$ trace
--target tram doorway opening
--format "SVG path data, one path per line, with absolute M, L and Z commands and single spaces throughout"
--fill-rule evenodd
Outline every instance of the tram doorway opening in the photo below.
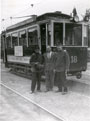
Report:
M 41 40 L 41 50 L 42 54 L 46 52 L 46 40 L 47 42 L 46 37 L 46 24 L 42 24 L 41 26 L 40 24 L 40 28 Z

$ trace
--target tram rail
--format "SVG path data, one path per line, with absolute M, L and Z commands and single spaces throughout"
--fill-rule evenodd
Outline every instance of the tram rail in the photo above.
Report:
M 90 106 L 90 100 L 89 85 L 87 85 L 80 83 L 80 84 L 78 82 L 77 84 L 75 83 L 75 86 L 71 88 L 75 89 L 76 87 L 76 91 L 71 89 L 70 89 L 68 94 L 63 96 L 60 93 L 58 94 L 52 92 L 46 93 L 36 93 L 33 95 L 29 94 L 30 82 L 27 78 L 26 81 L 24 78 L 16 76 L 12 74 L 8 73 L 9 74 L 5 73 L 8 71 L 5 71 L 1 74 L 3 74 L 2 83 L 1 85 L 3 86 L 4 85 L 9 88 L 19 93 L 19 94 L 32 101 L 36 100 L 34 101 L 40 105 L 40 106 L 45 108 L 46 110 L 45 112 L 42 108 L 39 108 L 38 110 L 38 106 L 37 106 L 32 103 L 30 103 L 30 104 L 35 106 L 35 110 L 39 112 L 40 116 L 42 116 L 42 112 L 41 115 L 39 110 L 41 110 L 46 113 L 53 117 L 53 116 L 48 113 L 47 110 L 55 115 L 55 113 L 57 117 L 61 118 L 54 121 L 60 120 L 58 121 L 77 121 L 74 119 L 82 119 L 80 120 L 85 121 L 86 119 L 86 117 L 84 117 L 84 114 L 88 113 L 87 117 L 87 119 L 89 118 L 89 114 Z M 79 112 L 76 117 L 75 113 L 76 109 Z M 44 91 L 44 85 L 42 85 L 42 91 Z M 84 111 L 83 108 L 83 107 L 86 107 Z M 47 120 L 47 117 L 45 113 L 46 118 Z M 73 97 L 73 101 L 72 103 L 72 99 Z M 26 102 L 28 103 L 28 99 Z M 4 70 L 3 68 L 2 72 Z M 77 85 L 78 83 L 79 85 L 78 84 L 78 88 Z M 24 97 L 23 100 L 25 100 Z M 73 82 L 73 84 L 72 87 L 74 84 Z M 5 75 L 5 79 L 4 77 Z M 6 79 L 7 77 L 7 81 Z M 81 92 L 80 90 L 81 88 Z M 85 94 L 84 92 L 85 90 Z M 20 95 L 19 97 L 21 97 Z M 72 105 L 72 109 L 71 107 Z M 79 107 L 80 105 L 80 109 Z M 51 121 L 53 121 L 52 119 Z M 11 78 L 8 78 L 9 77 Z M 55 91 L 55 88 L 54 89 Z M 88 103 L 85 103 L 86 102 Z M 83 115 L 80 115 L 81 114 Z
M 46 113 L 48 115 L 50 115 L 48 116 L 53 118 L 53 121 L 68 121 L 62 117 L 58 116 L 45 108 L 33 101 L 27 97 L 26 97 L 15 90 L 6 85 L 2 83 L 0 85 L 11 91 L 17 95 L 28 101 L 34 106 L 40 109 L 39 111 L 42 112 L 40 111 L 44 111 L 44 113 Z

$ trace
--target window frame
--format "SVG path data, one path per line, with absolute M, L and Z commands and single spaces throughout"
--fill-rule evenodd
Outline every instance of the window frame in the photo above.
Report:
M 83 47 L 87 47 L 89 42 L 88 41 L 89 36 L 88 35 L 88 25 L 84 24 L 83 25 L 83 37 L 82 35 L 83 41 Z M 85 41 L 85 36 L 87 39 L 87 41 Z M 86 27 L 86 28 L 85 29 L 85 27 Z
M 18 36 L 19 46 L 23 46 L 27 47 L 27 33 L 26 29 L 22 29 L 24 30 L 20 30 L 18 33 Z M 26 35 L 25 39 L 26 43 L 25 41 L 26 44 L 24 44 L 24 40 L 22 44 L 20 44 L 20 33 L 24 31 Z
M 6 48 L 11 48 L 12 46 L 12 38 L 11 34 L 6 34 Z M 8 42 L 7 37 L 11 37 L 10 38 L 9 42 L 10 40 L 10 46 L 8 46 L 8 44 L 7 40 Z
M 69 22 L 65 23 L 65 46 L 74 46 L 72 47 L 77 46 L 79 46 L 77 47 L 82 46 L 82 24 L 78 23 L 80 24 L 76 23 L 67 23 Z M 76 40 L 72 41 L 73 43 L 74 44 L 68 45 L 66 43 L 66 24 L 77 25 L 79 25 L 81 29 L 81 39 L 80 37 L 81 41 L 80 45 L 78 44 L 75 45 Z M 76 25 L 76 27 L 77 27 L 77 26 Z M 74 38 L 75 40 L 75 37 Z
M 12 38 L 13 36 L 12 35 L 15 34 L 17 34 L 17 45 L 14 45 L 13 47 L 13 38 L 12 39 L 12 48 L 14 48 L 14 46 L 18 46 L 18 32 L 15 32 L 11 34 L 11 36 Z
M 38 40 L 36 44 L 29 44 L 29 32 L 35 32 L 36 30 L 37 34 L 37 41 L 38 39 L 38 32 L 36 27 L 34 28 L 28 28 L 27 31 L 28 41 L 27 39 L 28 43 L 28 47 L 31 46 L 38 45 Z

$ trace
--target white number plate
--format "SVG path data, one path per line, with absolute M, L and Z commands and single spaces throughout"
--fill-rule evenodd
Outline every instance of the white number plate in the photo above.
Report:
M 78 59 L 77 56 L 71 56 L 71 63 L 77 63 Z

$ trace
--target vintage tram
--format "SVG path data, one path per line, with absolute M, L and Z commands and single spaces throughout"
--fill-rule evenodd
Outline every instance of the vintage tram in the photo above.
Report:
M 51 46 L 53 51 L 55 51 L 56 46 L 60 43 L 62 44 L 64 49 L 68 51 L 70 58 L 70 69 L 68 73 L 70 75 L 76 75 L 78 79 L 79 78 L 81 77 L 81 72 L 86 70 L 87 68 L 87 57 L 88 37 L 88 27 L 86 23 L 84 22 L 76 21 L 77 19 L 76 20 L 70 16 L 57 11 L 58 12 L 46 13 L 40 16 L 32 15 L 32 18 L 30 18 L 21 22 L 11 26 L 6 29 L 5 36 L 5 42 L 4 40 L 5 48 L 6 62 L 8 66 L 8 67 L 12 68 L 15 72 L 24 74 L 27 76 L 31 75 L 30 74 L 30 65 L 29 63 L 30 57 L 37 45 L 38 47 L 39 45 L 42 54 L 46 52 L 46 48 L 48 45 Z

